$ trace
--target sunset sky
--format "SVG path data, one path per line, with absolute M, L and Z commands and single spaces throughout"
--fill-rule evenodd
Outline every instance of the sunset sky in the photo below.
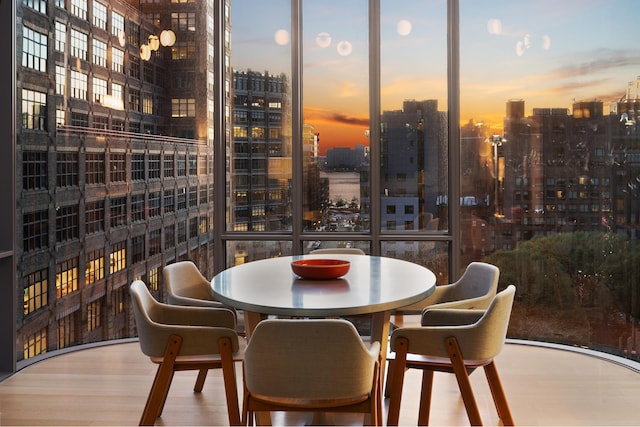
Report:
M 461 123 L 483 121 L 499 131 L 502 125 L 506 102 L 511 99 L 524 99 L 527 115 L 534 108 L 551 107 L 570 108 L 574 100 L 596 99 L 608 104 L 624 96 L 628 83 L 640 75 L 639 27 L 635 21 L 640 14 L 640 2 L 601 0 L 496 0 L 490 1 L 460 0 L 461 54 Z M 350 146 L 369 143 L 364 133 L 368 128 L 368 2 L 364 0 L 305 0 L 303 6 L 303 79 L 304 121 L 313 125 L 320 133 L 321 155 L 330 146 Z M 400 110 L 405 99 L 437 99 L 440 111 L 447 110 L 446 0 L 381 0 L 381 98 L 383 110 Z M 291 74 L 289 0 L 232 0 L 232 64 L 235 69 Z

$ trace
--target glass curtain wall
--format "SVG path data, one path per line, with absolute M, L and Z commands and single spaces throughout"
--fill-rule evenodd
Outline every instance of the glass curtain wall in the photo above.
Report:
M 293 205 L 293 141 L 300 141 L 293 137 L 292 111 L 294 100 L 292 96 L 292 10 L 290 0 L 281 0 L 266 2 L 254 0 L 231 1 L 231 24 L 232 30 L 230 63 L 232 87 L 231 95 L 231 142 L 226 153 L 229 159 L 227 173 L 229 184 L 226 230 L 233 237 L 226 242 L 226 266 L 234 265 L 252 260 L 292 254 L 291 238 L 282 241 L 265 238 L 266 234 L 278 233 L 282 236 L 291 236 L 295 209 Z
M 418 235 L 430 240 L 437 235 L 446 236 L 448 231 L 448 189 L 449 157 L 447 57 L 447 4 L 446 0 L 432 1 L 405 1 L 381 0 L 380 7 L 380 123 L 379 227 L 382 235 L 397 235 L 398 239 L 383 241 L 381 253 L 387 256 L 402 258 L 427 266 L 435 272 L 440 285 L 448 282 L 448 242 L 428 240 L 414 240 Z
M 14 3 L 15 61 L 11 86 L 15 91 L 15 204 L 15 247 L 3 252 L 3 261 L 16 259 L 14 297 L 3 298 L 2 313 L 15 313 L 9 330 L 15 338 L 9 359 L 25 363 L 66 347 L 135 335 L 126 285 L 141 277 L 159 300 L 165 300 L 161 268 L 174 261 L 192 259 L 207 277 L 228 266 L 263 258 L 308 252 L 319 247 L 358 247 L 370 254 L 407 259 L 433 268 L 441 285 L 455 279 L 471 260 L 493 262 L 501 268 L 501 287 L 514 283 L 518 289 L 509 336 L 579 345 L 637 359 L 640 280 L 640 132 L 637 122 L 640 106 L 639 56 L 632 43 L 639 35 L 627 2 L 594 0 L 549 5 L 538 1 L 396 0 L 283 0 L 169 1 L 79 0 L 73 3 L 54 0 L 24 1 Z
M 478 259 L 494 263 L 501 268 L 501 287 L 513 282 L 518 290 L 509 333 L 511 337 L 564 343 L 594 348 L 638 360 L 639 335 L 637 321 L 640 310 L 640 284 L 638 232 L 640 224 L 640 135 L 637 122 L 640 106 L 639 54 L 627 41 L 637 39 L 639 31 L 624 2 L 600 1 L 570 2 L 551 4 L 533 0 L 513 2 L 460 0 L 461 119 L 461 193 L 462 265 Z
M 359 248 L 370 254 L 386 254 L 437 268 L 442 284 L 448 280 L 449 241 L 448 228 L 448 112 L 446 2 L 405 2 L 399 6 L 390 1 L 360 0 L 346 4 L 336 1 L 283 1 L 266 4 L 251 0 L 231 1 L 232 28 L 231 65 L 233 76 L 232 147 L 227 169 L 231 184 L 228 213 L 226 266 L 271 256 L 312 251 L 319 248 Z M 273 234 L 284 236 L 274 241 Z

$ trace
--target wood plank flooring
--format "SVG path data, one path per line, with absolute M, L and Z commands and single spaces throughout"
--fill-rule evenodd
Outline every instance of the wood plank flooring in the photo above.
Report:
M 141 353 L 137 342 L 106 346 L 73 352 L 47 359 L 26 368 L 0 383 L 0 425 L 137 425 L 156 367 Z M 547 426 L 639 425 L 640 372 L 601 359 L 568 351 L 508 343 L 496 361 L 516 424 Z M 202 394 L 193 393 L 196 372 L 177 372 L 163 414 L 156 425 L 228 425 L 221 374 L 216 370 L 210 372 Z M 430 425 L 468 425 L 465 411 L 453 376 L 436 372 Z M 410 370 L 406 377 L 400 425 L 415 425 L 417 421 L 420 375 Z M 471 376 L 485 425 L 502 425 L 497 417 L 484 376 L 480 371 Z M 276 413 L 273 421 L 275 425 L 303 425 L 311 422 L 311 415 L 286 416 Z M 363 423 L 360 416 L 336 416 L 332 420 L 338 425 L 355 425 Z M 239 380 L 241 370 L 238 364 Z

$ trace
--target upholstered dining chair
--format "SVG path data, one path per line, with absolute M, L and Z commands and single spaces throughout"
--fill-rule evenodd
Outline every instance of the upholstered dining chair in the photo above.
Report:
M 423 371 L 423 377 L 418 419 L 418 425 L 428 425 L 434 371 L 440 371 L 454 373 L 457 380 L 462 397 L 471 425 L 483 425 L 468 375 L 475 369 L 482 367 L 485 373 L 498 414 L 504 425 L 515 425 L 513 420 L 494 360 L 503 349 L 516 288 L 511 285 L 496 295 L 487 309 L 483 310 L 447 308 L 443 309 L 427 309 L 423 314 L 422 327 L 400 328 L 393 331 L 390 340 L 390 347 L 394 361 L 394 369 L 390 370 L 388 384 L 391 388 L 388 414 L 387 425 L 398 425 L 404 376 L 406 369 L 419 369 Z
M 426 298 L 414 304 L 397 309 L 394 313 L 393 324 L 397 327 L 403 327 L 403 314 L 420 313 L 430 308 L 486 309 L 496 295 L 500 273 L 499 267 L 483 262 L 471 262 L 463 274 L 456 282 L 446 285 L 436 286 L 434 292 Z M 390 391 L 388 386 L 390 375 L 388 375 L 385 390 L 385 397 L 389 397 Z M 389 371 L 393 370 L 393 359 L 389 359 L 388 367 Z
M 361 255 L 365 255 L 365 253 L 362 249 L 358 248 L 321 248 L 310 251 L 310 254 L 344 254 Z
M 213 298 L 210 281 L 206 279 L 192 261 L 179 261 L 166 265 L 163 269 L 163 274 L 164 282 L 167 292 L 167 302 L 172 305 L 189 306 L 200 306 L 216 308 L 226 308 L 234 312 L 236 317 L 237 331 L 244 336 L 244 323 L 242 314 L 238 314 L 235 309 L 227 306 Z
M 243 363 L 244 381 L 243 424 L 252 423 L 255 412 L 268 411 L 339 412 L 359 412 L 369 414 L 371 423 L 375 425 L 381 425 L 381 404 L 379 376 L 380 345 L 377 341 L 366 347 L 355 328 L 350 322 L 340 319 L 307 319 L 303 320 L 267 319 L 258 324 L 247 346 Z
M 500 273 L 500 269 L 496 266 L 488 263 L 480 262 L 471 262 L 466 268 L 464 273 L 456 282 L 446 285 L 436 286 L 435 291 L 425 299 L 411 305 L 402 307 L 397 310 L 399 312 L 420 312 L 427 308 L 455 308 L 486 309 L 493 299 L 496 294 Z
M 193 307 L 174 306 L 157 302 L 150 293 L 144 282 L 137 280 L 131 284 L 129 291 L 131 295 L 140 346 L 143 353 L 151 358 L 152 362 L 159 365 L 140 420 L 140 425 L 154 425 L 156 420 L 162 413 L 175 371 L 192 370 L 199 371 L 194 389 L 195 393 L 202 391 L 208 370 L 216 368 L 222 369 L 230 425 L 239 425 L 240 417 L 234 361 L 241 361 L 240 343 L 235 328 L 235 316 L 230 310 L 223 308 Z

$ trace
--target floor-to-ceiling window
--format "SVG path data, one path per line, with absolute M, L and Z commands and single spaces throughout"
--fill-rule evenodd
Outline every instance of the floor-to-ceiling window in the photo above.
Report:
M 448 108 L 447 1 L 402 3 L 361 0 L 347 4 L 337 1 L 284 1 L 266 4 L 250 0 L 231 1 L 231 23 L 233 30 L 230 61 L 233 78 L 231 140 L 227 163 L 229 179 L 226 266 L 269 256 L 305 252 L 320 248 L 355 247 L 371 254 L 381 254 L 415 261 L 438 270 L 441 283 L 447 283 L 452 236 L 448 232 L 449 117 Z
M 640 284 L 637 247 L 640 218 L 640 154 L 636 121 L 640 109 L 639 56 L 632 44 L 638 35 L 627 2 L 593 1 L 562 3 L 450 0 L 361 0 L 346 2 L 311 0 L 141 1 L 138 10 L 120 1 L 81 2 L 67 11 L 64 1 L 18 1 L 10 13 L 16 62 L 12 67 L 15 113 L 5 128 L 16 126 L 15 140 L 15 169 L 15 203 L 6 203 L 16 217 L 15 244 L 2 253 L 17 283 L 2 299 L 3 329 L 15 345 L 6 359 L 28 359 L 69 345 L 132 336 L 126 286 L 133 278 L 144 278 L 159 299 L 164 298 L 159 273 L 166 263 L 192 258 L 207 275 L 242 262 L 329 247 L 358 247 L 370 254 L 403 258 L 432 267 L 442 284 L 456 277 L 469 261 L 484 260 L 501 266 L 501 285 L 513 283 L 518 289 L 510 336 L 593 347 L 636 358 Z
M 461 193 L 462 265 L 473 260 L 487 260 L 501 267 L 501 282 L 518 286 L 509 336 L 585 346 L 636 359 L 640 340 L 637 323 L 640 312 L 639 236 L 640 216 L 639 192 L 640 152 L 637 118 L 640 95 L 640 56 L 632 41 L 640 35 L 632 14 L 623 2 L 595 1 L 552 3 L 536 1 L 484 1 L 460 0 L 460 57 Z

